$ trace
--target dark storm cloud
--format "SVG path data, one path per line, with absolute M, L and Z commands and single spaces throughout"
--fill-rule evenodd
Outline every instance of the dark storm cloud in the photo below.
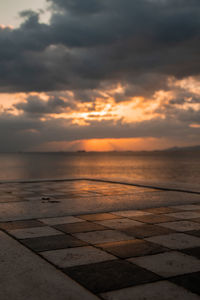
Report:
M 28 96 L 25 102 L 20 102 L 14 105 L 15 108 L 29 114 L 39 114 L 43 115 L 48 114 L 58 114 L 64 112 L 66 112 L 67 108 L 74 107 L 73 103 L 70 103 L 60 98 L 56 97 L 51 97 L 46 101 L 42 100 L 40 97 L 36 96 Z
M 190 75 L 198 75 L 200 71 L 199 53 L 200 49 L 200 4 L 199 0 L 83 0 L 49 0 L 52 12 L 50 24 L 43 24 L 39 22 L 39 14 L 32 11 L 26 11 L 20 14 L 25 19 L 20 27 L 13 30 L 5 29 L 0 29 L 0 91 L 35 91 L 95 89 L 105 82 L 111 83 L 116 82 L 128 83 L 133 86 L 132 91 L 136 95 L 144 93 L 151 93 L 159 87 L 165 87 L 165 76 L 173 75 L 178 78 Z
M 103 1 L 95 0 L 89 0 L 85 1 L 79 0 L 55 0 L 57 1 L 46 0 L 52 3 L 52 8 L 60 10 L 60 8 L 71 12 L 77 14 L 89 14 L 96 13 L 100 11 L 104 8 L 104 4 Z

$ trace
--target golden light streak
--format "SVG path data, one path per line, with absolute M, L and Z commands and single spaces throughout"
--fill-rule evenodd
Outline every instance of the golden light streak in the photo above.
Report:
M 194 128 L 200 128 L 200 124 L 190 124 L 189 127 Z
M 84 150 L 88 152 L 92 151 L 94 152 L 125 151 L 147 151 L 161 150 L 166 149 L 172 147 L 177 143 L 180 147 L 189 146 L 187 141 L 178 140 L 174 141 L 170 139 L 164 138 L 154 138 L 150 137 L 148 138 L 130 138 L 100 139 L 82 140 L 78 140 L 70 142 L 50 142 L 38 147 L 33 148 L 33 151 L 64 151 L 62 152 L 69 151 L 75 151 Z M 192 147 L 196 144 L 191 144 Z

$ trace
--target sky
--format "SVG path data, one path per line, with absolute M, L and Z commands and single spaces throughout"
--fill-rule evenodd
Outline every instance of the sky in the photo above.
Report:
M 0 4 L 0 151 L 102 151 L 149 150 L 188 146 L 200 144 L 200 29 L 200 0 L 48 0 L 22 0 L 14 1 L 8 0 Z

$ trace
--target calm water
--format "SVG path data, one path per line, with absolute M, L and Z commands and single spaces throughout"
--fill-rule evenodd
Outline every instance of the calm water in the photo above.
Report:
M 137 180 L 168 182 L 174 182 L 198 184 L 200 183 L 200 152 L 185 152 L 184 151 L 168 153 L 164 152 L 154 153 L 68 153 L 18 154 L 0 154 L 0 180 L 19 179 L 54 178 L 91 177 L 107 177 L 111 178 L 118 177 L 122 177 Z

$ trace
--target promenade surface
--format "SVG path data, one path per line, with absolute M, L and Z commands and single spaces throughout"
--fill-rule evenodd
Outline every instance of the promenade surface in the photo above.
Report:
M 86 180 L 67 181 L 8 183 L 0 183 L 0 263 L 1 267 L 0 278 L 0 300 L 79 300 L 102 299 L 115 300 L 173 300 L 193 300 L 200 299 L 200 194 L 175 191 L 170 191 L 119 184 Z

